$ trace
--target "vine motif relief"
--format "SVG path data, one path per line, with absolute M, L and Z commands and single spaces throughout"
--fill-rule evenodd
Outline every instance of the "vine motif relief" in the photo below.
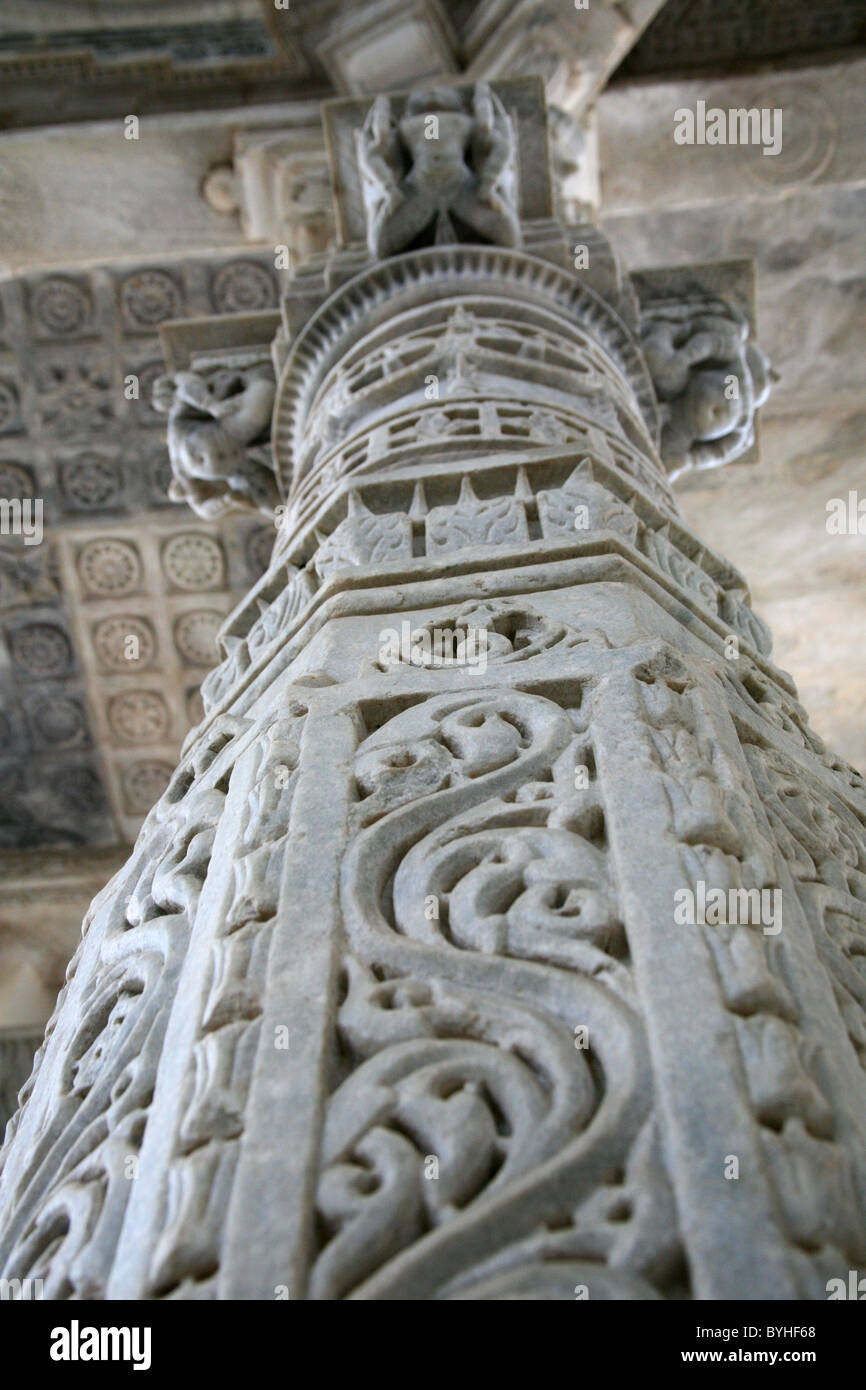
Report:
M 128 893 L 123 892 L 119 875 L 96 899 L 85 922 L 85 935 L 73 962 L 33 1075 L 21 1096 L 22 1106 L 6 1137 L 45 1114 L 53 1116 L 50 1125 L 37 1128 L 23 1171 L 6 1170 L 4 1199 L 12 1213 L 1 1258 L 7 1277 L 43 1279 L 45 1298 L 101 1298 L 119 1237 L 159 1067 L 164 1035 L 226 797 L 229 772 L 217 782 L 208 768 L 240 728 L 237 721 L 222 722 L 180 770 L 141 831 Z M 62 1005 L 74 987 L 80 989 L 77 1020 L 60 1065 L 48 1073 L 47 1091 L 40 1088 L 40 1073 Z M 85 981 L 78 979 L 91 934 L 98 933 L 99 947 Z
M 783 756 L 756 740 L 745 743 L 745 752 L 778 844 L 798 886 L 821 960 L 829 974 L 834 994 L 860 1066 L 866 1070 L 866 855 L 863 820 L 839 799 L 828 794 Z
M 765 936 L 759 923 L 699 926 L 716 964 L 725 1007 L 733 1017 L 751 1108 L 757 1122 L 783 1224 L 804 1297 L 819 1296 L 826 1278 L 866 1254 L 862 1177 L 855 1172 L 850 1153 L 838 1143 L 841 1119 L 828 1089 L 819 1050 L 805 1037 L 805 1019 L 787 937 Z M 779 887 L 780 856 L 793 866 L 796 878 L 807 878 L 807 798 L 794 783 L 781 801 L 767 770 L 774 760 L 748 746 L 746 750 L 770 824 L 770 838 L 755 814 L 755 796 L 745 770 L 719 736 L 705 690 L 675 656 L 638 668 L 635 674 L 657 773 L 662 777 L 671 809 L 671 834 L 678 843 L 685 885 L 702 878 L 708 887 L 725 891 Z M 826 855 L 830 813 L 825 813 L 818 836 L 819 817 L 813 823 L 811 847 Z M 837 843 L 851 859 L 852 839 L 837 822 Z M 800 835 L 791 837 L 792 822 L 799 825 Z
M 496 1297 L 491 1288 L 588 1280 L 598 1297 L 656 1297 L 681 1269 L 675 1222 L 663 1228 L 651 1213 L 671 1212 L 669 1184 L 653 1140 L 651 1083 L 630 970 L 629 952 L 606 846 L 602 797 L 595 781 L 589 717 L 580 683 L 572 682 L 567 709 L 544 697 L 502 688 L 435 697 L 393 716 L 360 742 L 355 765 L 357 797 L 343 874 L 343 907 L 348 936 L 343 1000 L 338 1014 L 339 1073 L 326 1108 L 317 1207 L 323 1236 L 310 1276 L 309 1297 Z M 575 1042 L 581 1027 L 588 1031 L 588 1047 Z
M 254 747 L 247 794 L 241 803 L 229 905 L 217 922 L 209 952 L 206 993 L 187 1079 L 183 1114 L 167 1176 L 167 1211 L 150 1265 L 150 1295 L 166 1297 L 211 1297 L 219 1265 L 226 1210 L 235 1178 L 252 1070 L 258 1044 L 268 958 L 277 910 L 280 876 L 299 759 L 299 741 L 307 708 L 293 699 L 261 734 Z

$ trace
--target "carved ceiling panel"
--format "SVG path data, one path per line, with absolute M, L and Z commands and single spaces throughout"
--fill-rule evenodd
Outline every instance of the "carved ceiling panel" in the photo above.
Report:
M 174 765 L 183 737 L 198 717 L 198 685 L 217 658 L 214 635 L 224 616 L 265 567 L 272 539 L 271 528 L 243 517 L 205 529 L 166 497 L 171 471 L 165 445 L 165 421 L 149 404 L 153 380 L 164 368 L 157 330 L 165 319 L 274 306 L 278 292 L 271 258 L 254 252 L 229 260 L 214 257 L 53 272 L 7 280 L 0 287 L 0 497 L 11 506 L 2 509 L 0 547 L 0 846 L 106 844 L 132 837 Z
M 173 110 L 204 109 L 253 101 L 281 100 L 291 77 L 286 58 L 263 25 L 257 0 L 234 0 L 231 5 L 210 0 L 205 10 L 184 0 L 130 6 L 119 2 L 46 4 L 25 8 L 13 0 L 0 4 L 0 88 L 4 95 L 0 127 L 21 127 L 46 122 L 46 89 L 50 87 L 55 120 L 78 120 Z
M 728 70 L 744 64 L 805 55 L 814 58 L 816 54 L 866 44 L 866 0 L 727 0 L 723 5 L 714 0 L 668 0 L 618 70 L 617 77 L 669 74 L 701 67 L 720 67 Z
M 141 11 L 120 3 L 39 7 L 41 14 L 25 33 L 18 6 L 0 1 L 0 87 L 4 94 L 0 127 L 31 126 L 45 121 L 44 90 L 50 82 L 58 119 L 72 120 L 210 108 L 399 89 L 466 73 L 474 79 L 542 75 L 551 100 L 577 111 L 597 92 L 664 1 L 630 0 L 628 6 L 604 0 L 580 8 L 566 0 L 290 0 L 239 0 L 231 5 L 209 2 L 205 15 L 185 0 L 169 0 Z

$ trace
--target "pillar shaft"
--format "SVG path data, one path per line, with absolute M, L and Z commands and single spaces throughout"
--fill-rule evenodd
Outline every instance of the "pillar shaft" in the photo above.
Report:
M 206 681 L 206 716 L 126 866 L 97 899 L 4 1153 L 0 1269 L 6 1277 L 43 1278 L 50 1298 L 817 1298 L 866 1257 L 866 985 L 866 796 L 861 778 L 829 755 L 810 729 L 738 573 L 686 528 L 666 474 L 731 446 L 697 420 L 697 395 L 715 385 L 727 331 L 718 303 L 665 300 L 646 313 L 591 228 L 589 277 L 537 189 L 509 185 L 478 91 L 441 101 L 442 121 L 459 107 L 493 152 L 460 154 L 476 178 L 499 170 L 490 200 L 446 179 L 423 206 L 405 168 L 425 168 L 408 107 L 390 126 L 340 102 L 331 133 L 339 169 L 367 168 L 367 224 L 355 174 L 336 258 L 310 266 L 291 284 L 274 353 L 272 480 L 264 487 L 252 452 L 227 486 L 234 503 L 266 506 L 273 486 L 283 498 L 272 567 L 225 627 L 226 660 Z M 242 445 L 258 449 L 254 393 L 265 379 L 246 319 L 217 367 L 242 374 L 252 421 Z M 689 415 L 663 346 L 694 385 L 670 324 L 710 337 Z M 370 171 L 379 144 L 400 168 L 389 140 L 403 141 L 402 200 L 385 201 Z M 502 87 L 493 125 L 519 142 L 530 98 Z M 172 419 L 176 452 L 208 413 L 188 384 Z M 199 507 L 212 506 L 219 489 L 186 472 L 184 484 Z M 744 350 L 733 373 L 745 393 L 760 365 Z M 217 394 L 211 353 L 187 364 Z M 335 139 L 351 114 L 358 142 Z

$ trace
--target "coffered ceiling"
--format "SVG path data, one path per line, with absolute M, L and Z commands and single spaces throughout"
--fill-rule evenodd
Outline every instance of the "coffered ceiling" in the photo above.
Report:
M 15 277 L 0 284 L 0 497 L 41 503 L 45 538 L 39 545 L 11 533 L 0 540 L 0 847 L 105 843 L 131 838 L 172 772 L 183 737 L 199 716 L 198 683 L 216 659 L 215 633 L 233 604 L 265 569 L 274 530 L 240 517 L 217 527 L 201 524 L 165 495 L 171 474 L 164 443 L 165 421 L 149 404 L 153 379 L 163 369 L 157 329 L 168 318 L 274 306 L 278 292 L 271 259 L 255 254 L 232 259 L 206 257 Z

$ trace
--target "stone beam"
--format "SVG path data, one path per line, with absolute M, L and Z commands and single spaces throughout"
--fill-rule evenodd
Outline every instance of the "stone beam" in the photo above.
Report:
M 0 136 L 0 276 L 50 266 L 90 265 L 108 261 L 233 251 L 247 241 L 236 219 L 223 215 L 225 207 L 202 196 L 202 189 L 213 170 L 232 161 L 237 130 L 251 129 L 262 139 L 277 131 L 287 143 L 297 131 L 298 149 L 305 149 L 320 130 L 319 106 L 304 101 L 221 111 L 141 117 L 137 139 L 126 139 L 123 119 L 9 132 Z M 255 239 L 272 240 L 256 225 L 250 229 Z M 75 168 L 75 192 L 70 193 L 69 170 Z
M 818 445 L 826 465 L 831 448 L 845 446 L 845 430 L 852 431 L 855 450 L 862 399 L 860 363 L 863 345 L 861 301 L 866 265 L 862 228 L 866 210 L 866 161 L 862 139 L 866 60 L 855 60 L 780 73 L 748 74 L 729 81 L 696 79 L 618 84 L 603 93 L 596 108 L 602 180 L 599 218 L 631 265 L 679 264 L 704 257 L 754 257 L 757 267 L 757 315 L 764 327 L 763 344 L 780 378 L 764 413 L 791 417 L 790 453 L 797 458 L 804 428 L 813 439 L 818 418 L 826 417 L 825 439 Z M 675 112 L 695 109 L 699 100 L 709 109 L 781 109 L 782 152 L 764 156 L 760 145 L 681 145 L 674 142 Z
M 487 80 L 497 77 L 540 74 L 545 78 L 548 101 L 578 116 L 592 104 L 608 80 L 662 6 L 665 0 L 638 0 L 625 6 L 612 0 L 581 0 L 577 3 L 559 3 L 555 0 L 485 0 L 475 11 L 464 43 L 469 59 L 466 75 Z
M 615 84 L 600 95 L 597 111 L 604 215 L 613 216 L 773 198 L 783 199 L 812 188 L 853 190 L 866 184 L 866 150 L 862 136 L 866 118 L 866 59 L 860 58 L 779 72 L 745 73 L 733 78 L 696 77 Z M 707 110 L 781 110 L 781 151 L 764 155 L 762 144 L 675 143 L 676 111 L 695 110 L 700 101 Z

